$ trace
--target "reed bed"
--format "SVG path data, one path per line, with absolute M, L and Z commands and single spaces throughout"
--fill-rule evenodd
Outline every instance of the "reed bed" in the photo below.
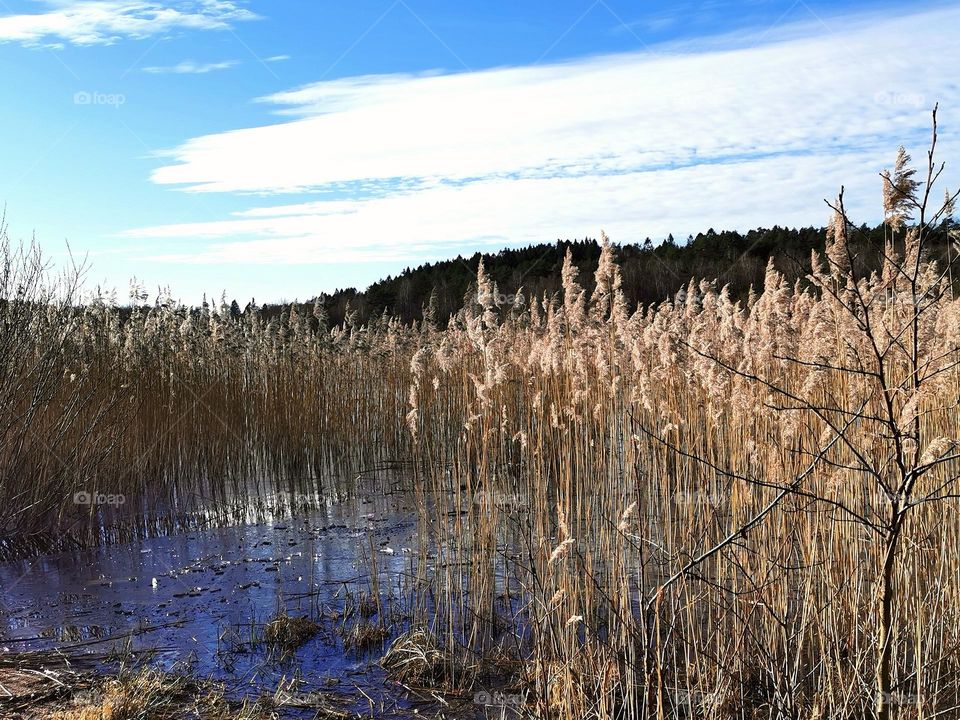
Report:
M 123 308 L 103 297 L 78 302 L 70 280 L 51 283 L 36 254 L 6 248 L 1 282 L 0 393 L 4 437 L 0 454 L 0 529 L 22 542 L 67 527 L 76 538 L 98 538 L 115 509 L 71 502 L 77 491 L 125 494 L 117 516 L 178 514 L 229 498 L 261 498 L 283 488 L 329 493 L 331 477 L 353 477 L 357 469 L 396 459 L 411 461 L 407 488 L 419 497 L 420 541 L 405 588 L 413 628 L 390 647 L 385 664 L 406 682 L 432 680 L 453 691 L 477 688 L 494 676 L 521 689 L 528 714 L 545 718 L 927 718 L 960 716 L 960 523 L 956 481 L 960 472 L 960 308 L 951 270 L 926 259 L 925 244 L 937 234 L 954 234 L 951 199 L 934 209 L 929 202 L 936 166 L 918 181 L 903 153 L 884 183 L 889 234 L 882 271 L 857 277 L 848 239 L 853 227 L 839 198 L 824 254 L 815 253 L 809 278 L 790 287 L 770 263 L 763 286 L 740 303 L 710 280 L 696 280 L 658 305 L 632 309 L 621 291 L 614 247 L 606 241 L 590 294 L 568 256 L 561 294 L 505 306 L 481 264 L 475 292 L 450 322 L 404 325 L 393 319 L 328 328 L 321 305 L 310 316 L 293 307 L 275 322 L 221 305 L 188 309 L 167 298 Z
M 108 297 L 80 298 L 79 272 L 53 277 L 36 247 L 15 247 L 4 236 L 0 261 L 0 557 L 71 543 L 100 542 L 109 538 L 110 528 L 127 526 L 130 534 L 170 526 L 194 512 L 244 516 L 251 501 L 272 506 L 349 491 L 338 479 L 353 479 L 358 470 L 410 456 L 404 424 L 387 421 L 405 415 L 408 351 L 419 333 L 390 321 L 368 327 L 343 326 L 328 331 L 319 317 L 299 315 L 294 307 L 274 322 L 264 322 L 256 312 L 235 318 L 228 307 L 190 309 L 163 297 L 151 305 L 122 306 Z M 131 301 L 143 297 L 134 288 Z

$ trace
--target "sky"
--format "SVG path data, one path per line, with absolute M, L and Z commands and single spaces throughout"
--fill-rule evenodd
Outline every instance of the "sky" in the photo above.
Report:
M 424 262 L 533 243 L 607 235 L 619 244 L 725 229 L 826 224 L 829 199 L 844 185 L 847 205 L 856 220 L 875 223 L 882 217 L 880 171 L 891 164 L 900 143 L 922 161 L 929 140 L 931 108 L 940 103 L 940 147 L 946 188 L 960 185 L 959 7 L 954 3 L 799 0 L 573 1 L 299 0 L 0 0 L 0 65 L 6 92 L 0 119 L 0 197 L 12 241 L 37 241 L 53 262 L 85 262 L 87 287 L 116 288 L 123 299 L 132 277 L 153 294 L 162 286 L 189 304 L 208 296 L 264 301 L 303 300 L 344 287 L 360 287 Z

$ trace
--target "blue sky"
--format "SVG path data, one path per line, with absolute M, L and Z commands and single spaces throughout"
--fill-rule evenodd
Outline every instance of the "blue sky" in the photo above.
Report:
M 953 4 L 753 0 L 494 2 L 415 0 L 320 2 L 196 0 L 0 1 L 0 66 L 7 91 L 0 123 L 4 164 L 0 193 L 13 239 L 37 238 L 47 252 L 62 259 L 67 239 L 75 255 L 89 257 L 88 284 L 116 286 L 124 297 L 130 276 L 194 303 L 204 293 L 256 300 L 302 299 L 343 286 L 360 286 L 423 261 L 565 237 L 607 234 L 620 243 L 720 228 L 824 223 L 824 198 L 846 183 L 854 212 L 868 222 L 879 219 L 879 172 L 901 142 L 922 155 L 931 105 L 940 101 L 944 160 L 958 160 L 957 8 Z

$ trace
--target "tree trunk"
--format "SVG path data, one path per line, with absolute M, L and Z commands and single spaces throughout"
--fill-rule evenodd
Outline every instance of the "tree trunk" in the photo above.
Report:
M 900 530 L 900 523 L 896 521 L 887 536 L 886 550 L 879 580 L 879 588 L 880 614 L 878 622 L 878 637 L 879 653 L 877 661 L 875 685 L 876 692 L 875 707 L 877 720 L 891 720 L 892 683 L 891 661 L 892 651 L 892 636 L 895 560 Z

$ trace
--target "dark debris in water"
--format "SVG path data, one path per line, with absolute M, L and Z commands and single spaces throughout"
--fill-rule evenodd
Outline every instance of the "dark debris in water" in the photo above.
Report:
M 280 717 L 347 717 L 328 713 L 349 712 L 384 717 L 425 716 L 428 706 L 409 697 L 406 690 L 388 681 L 379 661 L 391 638 L 403 630 L 403 608 L 396 604 L 398 578 L 407 570 L 409 559 L 399 548 L 414 547 L 415 522 L 394 510 L 391 499 L 377 496 L 368 502 L 329 507 L 299 522 L 218 528 L 0 564 L 0 662 L 28 653 L 62 653 L 82 659 L 84 683 L 98 682 L 117 669 L 117 661 L 143 663 L 160 673 L 189 674 L 218 685 L 229 703 L 269 695 Z M 363 559 L 377 548 L 381 599 L 371 598 Z M 344 702 L 322 704 L 320 699 L 335 697 Z M 94 681 L 85 673 L 99 671 Z

